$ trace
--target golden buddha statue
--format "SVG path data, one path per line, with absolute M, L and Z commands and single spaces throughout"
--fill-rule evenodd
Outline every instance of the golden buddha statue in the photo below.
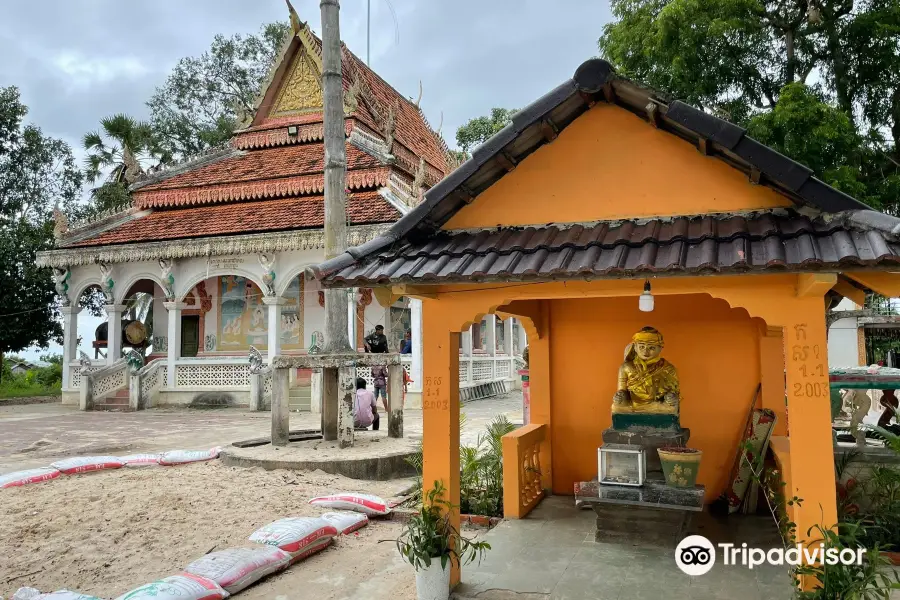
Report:
M 617 390 L 613 398 L 612 414 L 633 413 L 678 415 L 680 395 L 677 371 L 673 365 L 660 356 L 664 344 L 662 334 L 653 327 L 645 327 L 633 336 L 631 344 L 626 348 L 625 361 L 619 368 Z

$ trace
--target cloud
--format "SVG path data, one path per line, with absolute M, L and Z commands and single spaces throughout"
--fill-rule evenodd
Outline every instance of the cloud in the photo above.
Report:
M 139 58 L 131 56 L 117 57 L 89 57 L 77 51 L 65 50 L 55 55 L 51 60 L 52 65 L 64 74 L 69 86 L 87 88 L 93 85 L 104 84 L 114 81 L 124 81 L 136 79 L 147 74 L 150 70 Z

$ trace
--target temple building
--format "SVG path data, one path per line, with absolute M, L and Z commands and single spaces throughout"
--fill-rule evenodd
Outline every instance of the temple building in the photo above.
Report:
M 57 220 L 57 249 L 40 254 L 39 265 L 53 267 L 64 316 L 63 402 L 85 402 L 82 377 L 92 374 L 87 408 L 190 403 L 210 393 L 226 402 L 260 407 L 264 400 L 255 400 L 247 356 L 251 345 L 270 357 L 281 353 L 308 352 L 324 330 L 324 294 L 314 281 L 304 281 L 303 270 L 324 260 L 324 166 L 321 40 L 299 19 L 277 58 L 254 107 L 228 144 L 174 166 L 148 174 L 132 186 L 132 207 L 77 226 Z M 347 171 L 347 215 L 351 247 L 373 239 L 419 203 L 424 192 L 452 170 L 452 158 L 439 134 L 432 129 L 416 103 L 403 96 L 342 45 Z M 419 301 L 357 287 L 351 293 L 350 337 L 362 348 L 364 335 L 384 324 L 390 350 L 397 352 L 407 331 L 412 330 L 412 350 L 404 367 L 411 372 L 413 399 L 421 381 L 421 310 Z M 513 375 L 513 321 L 494 327 L 485 322 L 469 355 L 470 371 L 461 375 L 471 385 L 502 379 L 507 386 Z M 105 362 L 79 355 L 77 332 L 80 296 L 94 285 L 105 295 L 108 322 L 95 340 L 83 340 L 105 354 Z M 295 373 L 292 409 L 316 409 L 315 391 L 309 391 L 309 373 Z M 145 356 L 146 366 L 126 369 L 122 347 L 135 347 Z M 137 319 L 128 302 L 139 294 L 153 299 L 145 319 Z M 475 348 L 489 344 L 491 349 L 478 353 Z

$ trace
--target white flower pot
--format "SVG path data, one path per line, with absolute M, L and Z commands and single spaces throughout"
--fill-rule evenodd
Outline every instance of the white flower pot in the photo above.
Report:
M 440 558 L 432 559 L 431 566 L 420 570 L 416 570 L 416 580 L 417 600 L 448 600 L 450 592 L 450 583 L 451 565 L 449 559 L 445 569 L 442 569 Z

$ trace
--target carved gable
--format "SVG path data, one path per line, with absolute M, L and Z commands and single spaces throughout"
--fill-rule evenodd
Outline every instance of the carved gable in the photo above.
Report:
M 304 47 L 296 55 L 272 108 L 269 116 L 277 116 L 322 110 L 323 100 L 319 72 Z

